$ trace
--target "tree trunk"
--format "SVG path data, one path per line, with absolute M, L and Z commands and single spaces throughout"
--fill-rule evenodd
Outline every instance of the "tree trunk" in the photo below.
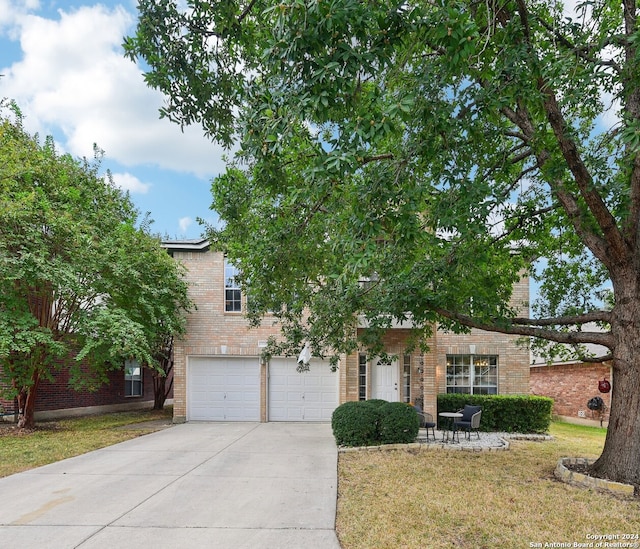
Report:
M 640 491 L 640 326 L 638 322 L 612 323 L 612 331 L 617 340 L 613 355 L 613 376 L 611 406 L 608 429 L 603 452 L 590 470 L 594 476 L 637 486 L 636 491 Z M 625 308 L 627 314 L 631 308 L 637 310 L 636 316 L 640 319 L 640 303 L 626 303 Z
M 153 377 L 154 397 L 154 403 L 153 410 L 163 410 L 166 399 L 167 394 L 165 389 L 166 381 L 166 377 L 156 375 Z
M 24 387 L 20 392 L 18 396 L 18 401 L 19 411 L 17 427 L 21 429 L 31 429 L 35 428 L 35 405 L 40 376 L 37 370 L 33 373 L 32 380 L 32 385 L 28 387 Z
M 160 373 L 154 373 L 153 378 L 154 400 L 154 410 L 163 410 L 165 402 L 173 386 L 173 376 L 170 375 L 172 370 L 173 363 L 170 361 L 165 364 L 165 375 L 161 375 Z M 167 388 L 167 379 L 169 379 L 169 384 Z

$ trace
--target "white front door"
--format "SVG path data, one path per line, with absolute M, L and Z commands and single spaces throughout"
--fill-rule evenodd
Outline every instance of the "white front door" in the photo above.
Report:
M 372 399 L 382 399 L 391 402 L 395 402 L 400 401 L 399 378 L 398 362 L 396 360 L 388 361 L 377 360 L 374 364 L 372 370 Z

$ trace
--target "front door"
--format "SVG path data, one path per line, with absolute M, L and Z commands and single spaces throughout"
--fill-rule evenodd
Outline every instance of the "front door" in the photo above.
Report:
M 391 402 L 395 402 L 400 401 L 399 380 L 398 361 L 389 359 L 385 360 L 379 359 L 374 363 L 372 381 L 372 399 L 382 399 Z

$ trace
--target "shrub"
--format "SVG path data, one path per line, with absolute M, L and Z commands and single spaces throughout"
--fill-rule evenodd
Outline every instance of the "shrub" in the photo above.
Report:
M 451 411 L 456 411 L 463 408 L 465 404 L 482 406 L 482 412 L 480 429 L 484 431 L 492 431 L 530 433 L 547 433 L 550 425 L 553 400 L 547 397 L 527 395 L 480 395 L 458 394 L 439 394 L 438 399 L 438 412 Z
M 370 399 L 365 401 L 367 402 L 367 403 L 374 406 L 379 407 L 388 403 L 388 401 L 381 399 Z
M 408 443 L 415 441 L 419 428 L 419 418 L 414 407 L 400 402 L 389 402 L 379 407 L 381 416 L 379 431 L 380 443 L 385 444 Z
M 365 446 L 378 444 L 379 440 L 380 404 L 367 401 L 352 401 L 344 403 L 334 410 L 331 423 L 333 432 L 337 445 L 348 446 Z

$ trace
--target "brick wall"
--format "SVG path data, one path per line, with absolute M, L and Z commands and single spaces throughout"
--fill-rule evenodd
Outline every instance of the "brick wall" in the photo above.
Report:
M 598 391 L 598 382 L 604 378 L 612 382 L 611 368 L 606 364 L 574 363 L 570 364 L 535 366 L 530 367 L 530 390 L 531 394 L 550 397 L 554 400 L 553 411 L 554 415 L 574 418 L 583 417 L 589 419 L 599 417 L 587 408 L 587 403 L 593 396 L 601 396 L 608 410 L 611 403 L 611 393 L 603 394 Z M 605 414 L 605 421 L 609 415 Z
M 446 393 L 446 369 L 447 355 L 498 355 L 498 394 L 529 394 L 529 371 L 530 357 L 528 347 L 520 343 L 520 339 L 506 334 L 488 332 L 473 329 L 469 334 L 456 334 L 439 332 L 437 354 L 437 377 L 438 389 L 440 393 Z
M 468 334 L 456 334 L 448 332 L 439 331 L 437 341 L 435 382 L 440 393 L 446 392 L 446 356 L 459 354 L 492 355 L 498 355 L 498 394 L 529 394 L 529 373 L 530 357 L 528 345 L 525 339 L 515 336 L 494 332 L 490 332 L 474 329 Z M 529 299 L 529 277 L 523 276 L 519 283 L 515 284 L 510 304 L 518 311 L 521 316 L 528 317 L 529 313 L 528 305 Z
M 56 372 L 54 382 L 40 381 L 36 398 L 36 413 L 57 410 L 71 410 L 69 409 L 120 404 L 127 404 L 135 402 L 150 402 L 151 407 L 154 401 L 152 372 L 145 368 L 142 375 L 143 389 L 143 395 L 139 397 L 124 397 L 124 369 L 107 372 L 109 382 L 94 391 L 75 391 L 68 386 L 69 376 L 68 369 L 63 367 L 60 371 Z M 14 401 L 0 399 L 0 404 L 4 409 L 6 413 L 14 413 Z

